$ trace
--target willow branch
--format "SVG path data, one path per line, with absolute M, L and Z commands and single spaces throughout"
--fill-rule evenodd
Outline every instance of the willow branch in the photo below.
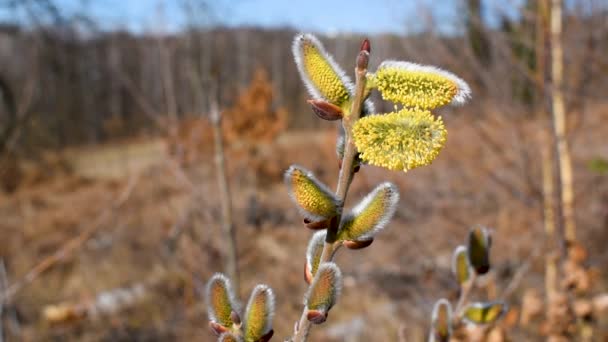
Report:
M 217 170 L 217 181 L 219 187 L 222 217 L 221 225 L 224 236 L 224 242 L 226 247 L 225 254 L 226 259 L 225 266 L 226 272 L 231 280 L 235 293 L 240 294 L 240 287 L 238 267 L 238 259 L 236 243 L 236 234 L 232 218 L 232 207 L 231 196 L 226 171 L 223 140 L 221 129 L 221 115 L 218 108 L 217 99 L 213 98 L 211 101 L 212 106 L 210 115 L 213 128 L 214 141 L 215 147 L 215 162 Z
M 341 214 L 346 197 L 354 176 L 354 165 L 357 154 L 357 150 L 352 138 L 352 128 L 354 124 L 359 118 L 362 110 L 366 95 L 365 91 L 367 82 L 367 63 L 369 59 L 369 52 L 362 50 L 357 59 L 357 65 L 355 69 L 356 76 L 355 93 L 351 108 L 350 113 L 343 118 L 342 122 L 345 134 L 345 149 L 341 165 L 336 193 L 339 204 L 337 219 L 333 220 L 331 225 L 327 230 L 327 235 L 322 254 L 320 260 L 320 264 L 326 262 L 331 262 L 337 249 L 340 245 L 337 239 L 337 235 L 341 220 Z M 303 342 L 307 340 L 312 324 L 307 317 L 307 309 L 305 305 L 300 319 L 296 326 L 295 333 L 293 339 L 294 342 Z

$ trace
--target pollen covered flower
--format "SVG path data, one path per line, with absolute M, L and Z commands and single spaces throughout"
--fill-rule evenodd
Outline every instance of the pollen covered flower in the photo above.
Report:
M 432 66 L 425 66 L 413 63 L 398 61 L 385 61 L 380 65 L 375 74 L 370 75 L 371 84 L 377 88 L 382 95 L 383 99 L 396 103 L 400 103 L 407 107 L 425 109 L 431 109 L 445 105 L 449 103 L 456 104 L 463 104 L 471 97 L 471 91 L 466 82 L 451 73 Z
M 361 159 L 369 164 L 383 167 L 392 170 L 400 170 L 407 171 L 416 167 L 423 166 L 431 163 L 445 144 L 447 133 L 441 118 L 433 116 L 428 110 L 404 109 L 384 115 L 374 115 L 362 118 L 356 122 L 353 128 L 353 136 L 355 144 L 360 154 Z
M 317 99 L 322 99 L 340 107 L 346 104 L 349 100 L 354 86 L 349 78 L 339 66 L 327 52 L 317 38 L 309 34 L 302 34 L 295 37 L 293 45 L 293 52 L 298 69 L 303 80 L 310 94 Z

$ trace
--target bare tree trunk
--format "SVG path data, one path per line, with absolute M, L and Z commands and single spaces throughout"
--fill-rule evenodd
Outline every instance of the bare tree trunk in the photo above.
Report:
M 215 158 L 220 196 L 222 215 L 222 229 L 224 236 L 226 265 L 224 270 L 232 281 L 234 292 L 240 294 L 237 250 L 236 245 L 236 234 L 233 223 L 232 218 L 231 197 L 226 172 L 223 144 L 221 128 L 221 115 L 219 111 L 216 93 L 212 91 L 213 96 L 210 101 L 211 107 L 210 119 L 213 126 L 214 141 L 215 147 Z
M 555 241 L 556 222 L 555 211 L 555 187 L 553 155 L 551 146 L 553 145 L 549 136 L 545 134 L 541 139 L 542 168 L 543 200 L 543 216 L 545 233 L 547 237 L 547 241 L 551 243 Z
M 563 59 L 562 36 L 562 11 L 563 5 L 562 0 L 552 0 L 551 5 L 551 57 L 552 91 L 552 103 L 553 123 L 558 164 L 558 177 L 560 184 L 558 191 L 561 209 L 561 219 L 563 227 L 564 237 L 567 242 L 572 242 L 576 240 L 576 231 L 574 219 L 572 169 L 571 161 L 567 137 L 566 117 L 565 108 L 563 86 Z
M 556 218 L 555 215 L 555 188 L 554 165 L 554 155 L 553 150 L 554 142 L 551 135 L 547 129 L 546 134 L 542 134 L 540 141 L 542 161 L 543 207 L 543 217 L 545 233 L 547 237 L 547 241 L 551 243 L 555 241 Z M 547 59 L 546 47 L 548 28 L 548 0 L 538 0 L 536 11 L 536 45 L 535 50 L 536 64 L 536 82 L 539 95 L 536 103 L 537 107 L 536 111 L 538 116 L 544 119 L 548 116 L 545 98 L 547 74 L 546 71 L 546 57 Z

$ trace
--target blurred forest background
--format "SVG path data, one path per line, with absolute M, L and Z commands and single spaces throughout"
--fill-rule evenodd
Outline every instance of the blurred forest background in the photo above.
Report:
M 221 223 L 235 227 L 242 296 L 257 282 L 267 283 L 277 292 L 276 341 L 289 335 L 298 317 L 305 286 L 301 273 L 309 234 L 287 197 L 281 174 L 294 162 L 314 171 L 322 181 L 335 186 L 338 169 L 335 153 L 336 124 L 320 121 L 311 111 L 291 53 L 291 41 L 301 26 L 223 25 L 221 18 L 242 2 L 223 2 L 221 9 L 206 0 L 175 0 L 172 13 L 159 6 L 153 25 L 146 29 L 107 25 L 84 5 L 105 0 L 87 0 L 75 11 L 60 0 L 0 0 L 0 307 L 0 341 L 152 341 L 185 340 L 212 341 L 201 292 L 207 278 L 222 269 L 227 252 Z M 387 58 L 435 65 L 456 73 L 471 85 L 474 99 L 464 106 L 441 109 L 449 134 L 447 146 L 432 166 L 402 174 L 364 166 L 350 190 L 357 198 L 388 177 L 400 187 L 402 198 L 395 220 L 370 248 L 338 258 L 345 275 L 344 293 L 327 323 L 313 330 L 313 341 L 424 341 L 433 302 L 440 297 L 456 298 L 456 285 L 449 271 L 451 251 L 464 241 L 468 228 L 479 223 L 494 230 L 493 271 L 483 281 L 483 294 L 490 298 L 503 297 L 512 308 L 498 326 L 478 333 L 489 341 L 534 341 L 557 335 L 572 341 L 608 341 L 608 98 L 608 3 L 604 0 L 565 0 L 562 32 L 551 31 L 551 0 L 491 1 L 416 2 L 415 11 L 399 14 L 397 32 L 317 32 L 327 49 L 351 76 L 361 39 L 368 37 L 372 45 L 371 69 Z M 566 134 L 572 167 L 572 216 L 560 204 L 559 135 L 554 132 L 556 93 L 564 105 Z M 217 167 L 211 112 L 221 113 L 220 137 L 226 169 Z M 555 86 L 554 51 L 556 38 L 563 46 L 563 82 Z M 223 212 L 220 200 L 223 178 L 231 191 L 230 210 Z M 546 297 L 552 285 L 565 295 L 556 304 Z M 166 24 L 176 10 L 184 20 L 178 28 Z M 376 109 L 386 113 L 393 108 L 375 97 Z M 455 15 L 446 20 L 441 7 L 452 7 Z M 366 6 L 390 6 L 396 2 L 379 0 Z M 557 263 L 557 278 L 550 284 Z

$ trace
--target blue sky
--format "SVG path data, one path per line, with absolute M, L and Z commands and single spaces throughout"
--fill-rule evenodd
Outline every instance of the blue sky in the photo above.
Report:
M 453 0 L 212 0 L 211 10 L 212 16 L 211 22 L 232 26 L 249 25 L 253 26 L 274 27 L 289 26 L 299 30 L 319 32 L 329 34 L 339 32 L 358 32 L 371 34 L 384 32 L 403 33 L 413 32 L 420 28 L 428 15 L 432 15 L 439 24 L 438 29 L 443 32 L 451 33 L 459 19 L 459 1 Z M 137 32 L 146 31 L 173 31 L 183 27 L 188 20 L 188 13 L 194 12 L 185 10 L 183 4 L 191 0 L 56 0 L 59 6 L 68 13 L 84 10 L 92 14 L 98 23 L 104 28 L 125 27 Z M 489 1 L 489 6 L 494 8 L 502 2 Z M 488 20 L 491 22 L 496 19 L 489 15 Z

